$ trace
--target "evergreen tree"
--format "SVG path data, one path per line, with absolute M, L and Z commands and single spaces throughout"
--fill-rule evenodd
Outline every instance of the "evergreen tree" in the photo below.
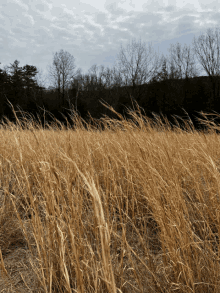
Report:
M 9 68 L 11 74 L 10 79 L 10 84 L 11 88 L 9 92 L 9 98 L 10 102 L 14 105 L 19 105 L 20 103 L 21 98 L 24 93 L 24 84 L 25 86 L 23 75 L 23 71 L 22 67 L 19 67 L 19 63 L 21 63 L 17 60 L 14 61 L 14 62 Z

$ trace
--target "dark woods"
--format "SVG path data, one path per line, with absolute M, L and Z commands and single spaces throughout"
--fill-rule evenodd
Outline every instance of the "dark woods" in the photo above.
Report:
M 142 85 L 122 86 L 107 88 L 100 82 L 95 82 L 91 79 L 84 89 L 79 89 L 78 84 L 68 89 L 63 92 L 56 89 L 47 89 L 38 85 L 34 79 L 37 72 L 36 67 L 27 65 L 20 68 L 17 59 L 11 67 L 11 75 L 7 74 L 6 71 L 0 70 L 0 120 L 5 121 L 6 116 L 9 121 L 16 122 L 12 109 L 13 106 L 18 118 L 22 118 L 21 110 L 28 114 L 33 119 L 40 121 L 43 127 L 57 120 L 66 126 L 73 127 L 71 118 L 70 117 L 71 113 L 70 109 L 74 109 L 84 121 L 91 124 L 95 127 L 100 127 L 101 118 L 105 116 L 115 119 L 121 119 L 103 104 L 107 104 L 111 107 L 124 118 L 132 119 L 131 115 L 129 115 L 127 109 L 137 110 L 135 100 L 140 107 L 142 114 L 154 119 L 158 116 L 165 122 L 164 117 L 173 125 L 184 127 L 184 123 L 179 117 L 185 120 L 190 118 L 195 128 L 201 130 L 206 129 L 196 118 L 203 118 L 200 112 L 209 113 L 220 112 L 220 77 L 215 77 L 203 76 L 191 78 L 179 79 L 168 79 L 159 81 L 154 78 L 149 82 Z M 218 122 L 217 118 L 214 123 Z

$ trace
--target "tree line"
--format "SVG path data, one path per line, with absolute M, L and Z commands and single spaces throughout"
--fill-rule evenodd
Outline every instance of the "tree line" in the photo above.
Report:
M 65 124 L 66 120 L 64 116 L 69 117 L 69 109 L 73 109 L 87 122 L 90 118 L 99 119 L 106 115 L 111 118 L 119 118 L 116 114 L 106 108 L 103 104 L 107 104 L 126 118 L 130 118 L 125 109 L 134 107 L 136 101 L 146 115 L 151 118 L 161 114 L 174 124 L 176 123 L 175 115 L 184 118 L 190 118 L 196 128 L 203 128 L 196 119 L 199 112 L 211 113 L 215 111 L 219 114 L 220 107 L 219 98 L 220 94 L 219 39 L 219 28 L 214 30 L 208 29 L 206 33 L 201 35 L 197 38 L 194 37 L 192 49 L 186 45 L 182 48 L 180 44 L 172 45 L 169 50 L 170 55 L 160 57 L 153 52 L 152 47 L 133 40 L 124 49 L 122 46 L 115 65 L 112 69 L 94 65 L 90 68 L 88 74 L 82 74 L 81 69 L 76 69 L 74 56 L 63 50 L 54 54 L 52 65 L 48 69 L 48 74 L 51 84 L 48 91 L 39 77 L 40 72 L 35 66 L 27 65 L 19 67 L 19 60 L 0 71 L 0 119 L 6 117 L 13 122 L 14 116 L 9 101 L 16 111 L 20 109 L 31 114 L 45 123 L 52 120 L 50 113 L 57 119 Z M 206 72 L 208 76 L 198 76 L 202 69 Z

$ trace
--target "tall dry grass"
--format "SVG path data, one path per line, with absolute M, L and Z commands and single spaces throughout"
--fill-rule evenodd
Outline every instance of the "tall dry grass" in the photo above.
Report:
M 0 292 L 159 292 L 220 292 L 219 240 L 220 218 L 219 187 L 219 137 L 214 130 L 214 125 L 208 133 L 196 132 L 187 124 L 186 131 L 178 129 L 172 132 L 168 125 L 162 126 L 160 119 L 155 126 L 137 111 L 130 112 L 135 122 L 124 120 L 120 123 L 106 117 L 102 121 L 106 127 L 104 131 L 85 130 L 78 115 L 72 116 L 76 126 L 75 129 L 59 130 L 51 127 L 48 131 L 32 120 L 17 121 L 17 127 L 9 122 L 0 129 L 0 178 L 1 182 L 0 225 Z

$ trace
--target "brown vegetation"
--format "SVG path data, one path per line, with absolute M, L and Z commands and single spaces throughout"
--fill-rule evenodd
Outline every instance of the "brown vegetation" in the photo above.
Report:
M 83 129 L 80 118 L 75 116 L 76 129 L 61 130 L 37 128 L 33 121 L 27 129 L 9 124 L 0 130 L 0 178 L 1 182 L 0 205 L 0 292 L 158 292 L 219 292 L 219 229 L 220 225 L 219 208 L 219 138 L 213 129 L 206 133 L 179 130 L 173 131 L 167 126 L 161 126 L 158 120 L 157 128 L 142 116 L 139 111 L 132 114 L 139 127 L 132 121 L 123 120 L 120 127 L 118 122 L 106 118 L 103 123 L 110 126 L 103 131 L 87 130 Z

